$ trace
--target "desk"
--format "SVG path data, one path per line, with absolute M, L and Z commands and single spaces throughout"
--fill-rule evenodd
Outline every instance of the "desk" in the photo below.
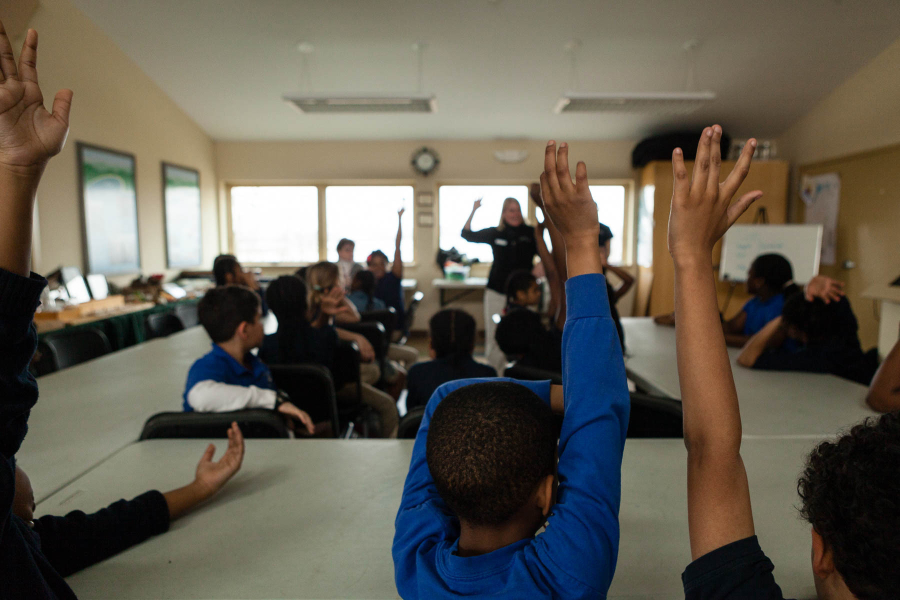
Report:
M 174 524 L 170 531 L 67 579 L 80 597 L 107 598 L 396 598 L 391 553 L 394 521 L 413 441 L 249 440 L 243 469 L 215 499 Z M 608 598 L 682 598 L 680 574 L 690 560 L 686 503 L 686 454 L 681 440 L 627 440 L 624 459 L 620 549 L 617 572 Z M 814 597 L 809 561 L 809 527 L 796 517 L 796 480 L 805 456 L 816 440 L 745 440 L 743 453 L 754 501 L 756 530 L 765 552 L 773 559 L 779 584 L 789 597 Z M 61 514 L 78 509 L 92 512 L 120 498 L 131 498 L 153 487 L 165 491 L 185 484 L 193 477 L 194 467 L 207 442 L 195 440 L 154 440 L 131 445 L 39 505 L 36 514 Z
M 401 286 L 404 291 L 415 291 L 418 287 L 418 280 L 409 278 L 405 278 L 401 280 Z
M 432 286 L 439 291 L 440 305 L 442 309 L 452 302 L 460 300 L 467 296 L 472 296 L 478 293 L 479 300 L 483 299 L 483 293 L 487 283 L 487 278 L 477 277 L 471 277 L 464 280 L 450 280 L 443 278 L 433 279 Z
M 243 469 L 216 498 L 176 523 L 170 531 L 67 579 L 80 598 L 397 598 L 391 553 L 394 523 L 411 454 L 412 441 L 370 440 L 248 440 Z M 193 479 L 195 466 L 207 443 L 199 440 L 155 440 L 132 444 L 39 506 L 39 514 L 62 514 L 75 509 L 94 511 L 122 497 L 130 498 L 154 487 L 163 491 L 183 485 Z M 221 453 L 224 440 L 215 440 Z
M 824 436 L 831 435 L 867 417 L 878 415 L 865 404 L 866 387 L 835 376 L 811 373 L 755 370 L 742 367 L 735 363 L 741 349 L 729 348 L 735 383 L 740 402 L 744 436 Z M 626 373 L 639 387 L 655 394 L 680 400 L 680 390 L 677 370 L 674 328 L 655 325 L 651 318 L 622 318 L 626 342 Z
M 194 360 L 210 350 L 210 341 L 202 327 L 194 327 L 167 337 L 157 339 L 39 378 L 39 400 L 29 419 L 29 430 L 17 458 L 30 477 L 35 491 L 36 500 L 40 501 L 127 445 L 137 440 L 146 419 L 158 412 L 180 410 L 187 372 Z

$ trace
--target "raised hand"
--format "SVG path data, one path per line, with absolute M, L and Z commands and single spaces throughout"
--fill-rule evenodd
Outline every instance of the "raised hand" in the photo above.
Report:
M 473 208 L 472 211 L 473 213 L 479 209 L 482 205 L 482 198 L 477 198 L 473 204 Z
M 401 207 L 398 211 L 398 218 L 402 218 L 402 217 L 406 210 L 405 207 Z
M 300 409 L 290 402 L 284 402 L 278 407 L 278 411 L 292 418 L 300 421 L 306 428 L 310 435 L 314 434 L 315 428 L 314 424 L 310 416 L 304 411 Z
M 537 182 L 531 184 L 529 190 L 529 194 L 531 198 L 535 203 L 538 207 L 543 209 L 543 201 L 542 197 L 541 184 Z
M 692 258 L 711 259 L 712 248 L 716 242 L 753 203 L 763 195 L 759 190 L 748 192 L 732 205 L 732 198 L 748 174 L 753 153 L 757 143 L 755 139 L 748 140 L 733 170 L 723 182 L 719 183 L 721 160 L 720 144 L 722 133 L 721 126 L 715 125 L 704 129 L 698 147 L 692 179 L 688 179 L 682 150 L 678 147 L 673 153 L 674 188 L 668 228 L 668 248 L 675 261 Z
M 329 316 L 334 316 L 341 313 L 350 312 L 350 308 L 344 301 L 345 296 L 343 290 L 340 286 L 336 286 L 322 297 L 320 305 L 322 313 Z
M 827 305 L 833 301 L 838 302 L 844 295 L 844 282 L 832 279 L 822 275 L 817 275 L 808 282 L 805 287 L 805 299 L 810 302 L 817 298 L 822 299 Z
M 245 449 L 243 436 L 236 422 L 232 424 L 228 431 L 228 447 L 226 451 L 218 461 L 212 461 L 216 449 L 214 444 L 209 445 L 203 455 L 197 467 L 195 482 L 205 493 L 208 498 L 217 492 L 241 467 Z
M 0 122 L 0 167 L 18 174 L 39 177 L 48 160 L 61 151 L 67 137 L 69 111 L 73 95 L 72 90 L 61 90 L 55 96 L 51 113 L 46 110 L 43 104 L 43 96 L 38 84 L 37 63 L 38 36 L 36 31 L 28 30 L 18 64 L 14 60 L 12 48 L 6 32 L 0 23 Z

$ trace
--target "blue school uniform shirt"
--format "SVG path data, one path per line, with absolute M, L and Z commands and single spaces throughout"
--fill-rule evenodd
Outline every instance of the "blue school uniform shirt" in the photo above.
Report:
M 356 290 L 347 295 L 347 299 L 355 306 L 360 313 L 377 310 L 386 310 L 387 306 L 383 300 L 374 296 L 371 298 L 364 292 L 360 290 Z
M 563 339 L 563 371 L 565 411 L 559 445 L 559 485 L 557 502 L 552 508 L 545 532 L 473 558 L 458 556 L 459 522 L 438 494 L 426 462 L 426 446 L 430 420 L 438 404 L 452 391 L 481 380 L 465 380 L 443 384 L 428 402 L 414 445 L 411 463 L 396 521 L 392 551 L 397 589 L 403 598 L 446 598 L 461 595 L 502 598 L 590 598 L 605 597 L 615 571 L 619 538 L 618 516 L 621 486 L 621 464 L 630 406 L 621 347 L 610 312 L 604 276 L 590 273 L 567 280 L 568 317 Z M 530 389 L 549 404 L 550 382 L 514 381 Z
M 193 408 L 188 401 L 188 393 L 198 382 L 211 380 L 220 383 L 247 387 L 254 386 L 265 389 L 276 389 L 267 365 L 250 352 L 247 357 L 250 364 L 249 369 L 237 361 L 217 344 L 212 344 L 212 350 L 208 353 L 195 361 L 189 371 L 183 396 L 183 408 L 185 412 L 194 412 Z
M 779 293 L 764 301 L 757 297 L 753 298 L 744 305 L 743 310 L 747 315 L 743 331 L 744 335 L 754 335 L 773 319 L 781 316 L 785 299 L 783 294 Z

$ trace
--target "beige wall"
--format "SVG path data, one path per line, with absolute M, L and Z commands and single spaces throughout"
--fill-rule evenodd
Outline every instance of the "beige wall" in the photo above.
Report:
M 58 89 L 67 87 L 75 91 L 68 142 L 63 152 L 50 163 L 39 188 L 38 203 L 39 237 L 35 255 L 37 269 L 49 271 L 61 265 L 78 265 L 84 268 L 82 222 L 78 185 L 75 142 L 80 141 L 135 154 L 139 228 L 142 268 L 143 273 L 177 273 L 166 269 L 160 160 L 192 167 L 200 171 L 201 185 L 204 264 L 210 264 L 218 248 L 216 181 L 213 145 L 209 137 L 189 118 L 108 38 L 67 0 L 42 0 L 27 25 L 40 33 L 38 70 L 45 97 L 49 101 Z M 13 46 L 21 47 L 23 30 Z M 113 279 L 119 282 L 131 280 L 130 275 Z
M 418 192 L 432 192 L 437 203 L 437 187 L 442 184 L 469 182 L 482 183 L 529 182 L 536 180 L 543 168 L 544 141 L 430 141 L 319 142 L 219 142 L 215 144 L 217 169 L 220 184 L 222 247 L 227 247 L 227 225 L 225 221 L 225 185 L 241 183 L 326 183 L 350 180 L 377 180 L 406 181 Z M 426 293 L 415 328 L 426 329 L 428 317 L 439 309 L 437 292 L 432 289 L 430 282 L 441 274 L 434 261 L 438 246 L 437 205 L 429 210 L 435 215 L 435 227 L 415 226 L 415 266 L 406 269 L 406 276 L 418 279 L 419 289 Z M 629 159 L 636 141 L 605 141 L 601 142 L 575 142 L 571 144 L 571 157 L 586 161 L 591 179 L 634 179 Z M 412 153 L 424 145 L 435 149 L 441 160 L 438 170 L 429 177 L 417 176 L 410 164 Z M 493 151 L 501 149 L 528 150 L 528 157 L 522 164 L 502 165 L 493 156 Z M 481 303 L 460 303 L 455 305 L 468 310 L 482 324 Z M 394 232 L 385 232 L 385 246 L 391 243 Z M 429 211 L 416 205 L 416 212 Z

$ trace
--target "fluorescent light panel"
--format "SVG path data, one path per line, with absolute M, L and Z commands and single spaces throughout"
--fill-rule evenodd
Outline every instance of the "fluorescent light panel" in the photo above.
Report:
M 344 96 L 297 96 L 285 95 L 283 99 L 305 113 L 337 113 L 341 114 L 354 113 L 432 113 L 437 111 L 436 97 L 423 95 L 401 96 L 350 95 Z
M 708 91 L 702 92 L 634 93 L 619 94 L 609 93 L 566 93 L 558 102 L 554 110 L 557 114 L 579 112 L 591 113 L 600 112 L 625 113 L 638 113 L 662 115 L 687 115 L 716 99 L 715 93 Z

